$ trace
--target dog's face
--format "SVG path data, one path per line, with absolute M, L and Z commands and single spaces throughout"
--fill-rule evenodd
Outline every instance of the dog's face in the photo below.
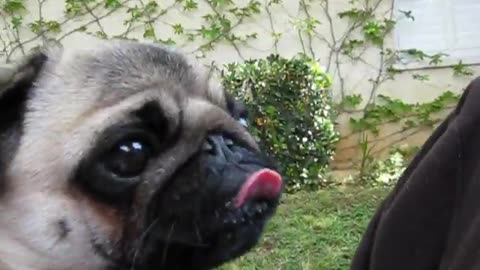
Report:
M 245 253 L 257 243 L 265 224 L 275 211 L 283 185 L 273 166 L 262 154 L 245 127 L 245 110 L 241 104 L 225 93 L 218 81 L 210 78 L 208 71 L 179 53 L 162 47 L 126 41 L 94 41 L 84 49 L 54 48 L 34 55 L 20 67 L 16 75 L 0 93 L 0 268 L 45 270 L 162 269 L 210 269 Z

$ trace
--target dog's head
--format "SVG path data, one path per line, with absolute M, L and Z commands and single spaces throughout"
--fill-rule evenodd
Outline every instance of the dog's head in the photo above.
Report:
M 0 265 L 7 269 L 61 270 L 70 269 L 94 270 L 113 269 L 210 269 L 245 253 L 257 243 L 266 223 L 276 209 L 283 185 L 271 162 L 264 157 L 245 126 L 246 112 L 241 104 L 225 93 L 219 82 L 211 77 L 208 71 L 182 54 L 168 48 L 128 41 L 94 41 L 81 49 L 54 47 L 35 54 L 20 65 L 14 76 L 0 92 Z

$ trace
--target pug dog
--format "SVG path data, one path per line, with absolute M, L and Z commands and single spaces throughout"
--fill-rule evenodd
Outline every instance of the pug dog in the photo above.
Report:
M 125 40 L 92 40 L 77 48 L 57 46 L 47 46 L 26 58 L 0 88 L 0 270 L 162 270 L 201 270 L 214 268 L 243 255 L 257 244 L 269 219 L 275 214 L 284 185 L 281 176 L 273 162 L 262 152 L 245 125 L 247 116 L 244 106 L 224 91 L 221 84 L 209 70 L 181 52 L 170 47 Z

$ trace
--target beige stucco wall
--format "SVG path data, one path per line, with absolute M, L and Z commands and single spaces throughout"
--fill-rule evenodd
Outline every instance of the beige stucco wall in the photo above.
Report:
M 328 4 L 328 13 L 332 21 L 328 19 L 325 1 L 313 1 L 306 11 L 321 23 L 316 28 L 315 36 L 311 41 L 311 48 L 306 51 L 313 54 L 334 78 L 333 96 L 339 99 L 342 79 L 345 94 L 361 93 L 367 100 L 372 88 L 370 80 L 377 77 L 380 57 L 378 49 L 372 48 L 365 50 L 361 61 L 354 61 L 342 56 L 330 58 L 335 47 L 332 36 L 338 40 L 349 30 L 348 21 L 338 18 L 337 13 L 350 8 L 349 0 L 330 0 Z M 273 52 L 277 52 L 286 57 L 290 57 L 303 50 L 297 29 L 293 26 L 293 22 L 306 16 L 301 4 L 301 0 L 285 0 L 279 5 L 272 5 L 269 11 L 272 17 L 269 17 L 266 9 L 262 5 L 260 14 L 244 20 L 233 32 L 239 35 L 256 32 L 258 38 L 242 45 L 237 49 L 228 44 L 219 44 L 201 60 L 207 64 L 212 61 L 222 64 L 249 58 L 263 57 Z M 456 78 L 450 68 L 435 69 L 411 71 L 398 75 L 395 80 L 383 83 L 379 88 L 377 93 L 402 99 L 407 102 L 423 102 L 432 100 L 446 89 L 460 93 L 471 78 Z M 213 11 L 204 1 L 200 1 L 198 10 L 191 12 L 184 12 L 181 6 L 175 6 L 175 0 L 157 1 L 161 8 L 169 8 L 167 13 L 157 19 L 155 23 L 157 36 L 165 39 L 174 35 L 170 24 L 180 23 L 187 29 L 194 29 L 205 23 L 202 16 Z M 351 158 L 358 158 L 358 139 L 354 137 L 340 142 L 336 162 L 339 168 L 349 167 Z M 116 12 L 99 21 L 107 34 L 114 35 L 122 33 L 125 29 L 124 21 L 126 17 L 125 10 Z M 63 0 L 46 0 L 40 12 L 45 19 L 61 21 L 65 20 Z M 399 140 L 403 143 L 421 144 L 430 131 L 426 131 L 404 139 L 400 136 L 393 136 L 378 143 L 376 147 L 388 149 L 388 144 Z M 83 18 L 70 21 L 61 26 L 64 34 L 83 24 L 88 23 L 88 30 L 94 32 L 101 29 L 88 13 Z M 61 40 L 65 46 L 82 46 L 87 41 L 85 33 L 75 33 Z M 198 40 L 192 43 L 177 36 L 175 39 L 179 47 L 189 53 L 198 54 L 196 50 L 204 41 Z M 26 6 L 31 14 L 23 19 L 25 25 L 38 19 L 39 5 L 37 0 L 28 0 Z M 41 43 L 41 38 L 34 39 L 36 35 L 25 28 L 18 33 L 21 40 L 33 40 L 24 46 L 26 50 Z M 340 116 L 339 128 L 343 135 L 348 133 L 348 115 Z M 378 10 L 379 14 L 387 13 L 392 7 L 392 0 L 384 0 Z M 413 73 L 429 74 L 430 80 L 425 83 L 411 78 Z M 129 36 L 142 39 L 143 29 L 138 26 Z M 391 126 L 381 132 L 385 137 L 399 127 Z M 276 46 L 271 32 L 283 33 Z M 18 59 L 22 54 L 18 47 L 9 60 Z M 386 44 L 387 47 L 395 48 L 393 37 L 389 37 Z M 142 1 L 126 1 L 126 5 L 131 6 L 140 5 Z M 8 38 L 9 34 L 7 30 L 1 30 L 0 37 Z M 107 12 L 100 10 L 94 10 L 95 15 L 100 17 Z M 234 0 L 240 7 L 249 1 Z M 474 66 L 475 74 L 480 74 L 480 69 Z M 0 60 L 6 61 L 6 56 L 1 56 Z M 6 25 L 0 22 L 0 30 Z M 309 41 L 304 33 L 305 41 Z

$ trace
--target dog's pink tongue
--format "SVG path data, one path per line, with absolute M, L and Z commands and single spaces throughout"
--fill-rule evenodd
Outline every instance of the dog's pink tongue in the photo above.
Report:
M 273 199 L 278 196 L 281 191 L 282 182 L 282 178 L 279 173 L 269 169 L 263 169 L 256 172 L 250 176 L 248 178 L 241 188 L 235 199 L 235 207 L 241 207 L 247 200 L 258 199 Z

